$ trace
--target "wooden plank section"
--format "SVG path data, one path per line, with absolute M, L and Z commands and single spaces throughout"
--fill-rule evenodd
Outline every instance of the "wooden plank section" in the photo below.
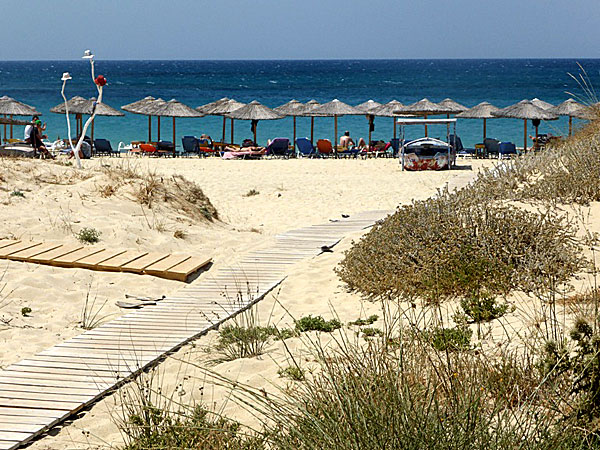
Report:
M 50 261 L 54 259 L 68 254 L 81 249 L 84 246 L 80 244 L 68 244 L 66 245 L 62 245 L 57 248 L 53 250 L 49 251 L 33 256 L 29 258 L 29 262 L 36 263 L 41 263 L 50 264 Z
M 1 239 L 3 240 L 0 240 L 0 249 L 2 249 L 9 246 L 14 245 L 21 242 L 20 240 L 5 239 Z
M 107 249 L 103 251 L 74 261 L 70 265 L 74 267 L 93 269 L 97 269 L 99 264 L 109 259 L 122 254 L 127 250 L 109 250 Z
M 212 261 L 212 258 L 204 259 L 196 257 L 192 257 L 188 259 L 168 269 L 168 270 L 165 274 L 165 278 L 178 280 L 181 281 L 186 281 L 189 275 L 195 273 L 199 270 L 204 267 Z
M 168 257 L 170 254 L 160 253 L 149 253 L 144 256 L 140 258 L 126 264 L 120 268 L 124 271 L 136 273 L 142 273 L 144 269 Z
M 104 251 L 104 248 L 87 247 L 84 247 L 49 260 L 49 264 L 57 266 L 63 266 L 67 267 L 71 265 L 78 260 Z
M 30 440 L 55 424 L 94 401 L 112 388 L 192 339 L 201 335 L 262 298 L 285 279 L 287 271 L 294 264 L 320 254 L 322 245 L 335 245 L 346 233 L 360 230 L 368 226 L 381 215 L 373 213 L 371 218 L 339 221 L 291 231 L 277 236 L 273 247 L 248 253 L 242 260 L 205 277 L 200 277 L 194 285 L 184 287 L 174 296 L 131 312 L 10 366 L 0 372 L 0 449 L 13 448 Z M 132 251 L 117 251 L 86 247 L 55 247 L 45 243 L 35 251 L 30 243 L 20 249 L 19 256 L 28 259 L 52 256 L 51 264 L 152 274 L 184 280 L 211 260 L 194 257 Z M 4 248 L 18 248 L 23 243 L 14 243 Z
M 31 257 L 48 251 L 53 250 L 61 246 L 61 244 L 55 243 L 43 243 L 43 244 L 11 254 L 8 259 L 19 261 L 28 261 Z
M 143 272 L 144 273 L 152 275 L 161 275 L 172 267 L 173 267 L 184 262 L 191 257 L 187 256 L 179 255 L 169 255 L 168 257 L 161 260 L 145 268 Z
M 113 271 L 121 271 L 121 267 L 126 264 L 130 263 L 146 255 L 148 253 L 136 250 L 126 250 L 126 251 L 112 258 L 105 260 L 98 264 L 95 268 L 96 270 Z
M 41 242 L 19 242 L 15 244 L 7 246 L 1 249 L 0 250 L 0 258 L 6 258 L 10 255 L 18 252 L 24 250 L 37 246 L 41 245 Z

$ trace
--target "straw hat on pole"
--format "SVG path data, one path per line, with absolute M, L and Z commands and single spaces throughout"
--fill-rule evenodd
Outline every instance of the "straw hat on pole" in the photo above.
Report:
M 485 141 L 487 133 L 486 127 L 486 123 L 487 119 L 498 118 L 492 113 L 499 111 L 499 108 L 487 102 L 483 102 L 467 110 L 456 115 L 456 118 L 475 119 L 483 119 L 483 140 Z
M 312 144 L 314 140 L 314 117 L 316 116 L 311 114 L 311 111 L 321 105 L 320 103 L 313 99 L 312 99 L 305 104 L 305 109 L 303 113 L 298 115 L 308 117 L 310 117 L 311 121 L 311 136 L 310 140 Z
M 173 156 L 175 156 L 176 142 L 176 117 L 185 118 L 192 118 L 203 117 L 204 114 L 174 99 L 172 99 L 162 104 L 156 102 L 153 107 L 157 116 L 172 117 L 173 122 L 172 126 L 173 136 Z
M 273 110 L 285 116 L 291 116 L 293 119 L 293 146 L 295 149 L 296 141 L 296 117 L 303 114 L 307 106 L 296 100 L 291 100 L 285 104 L 275 108 Z
M 13 116 L 25 116 L 42 115 L 34 107 L 18 101 L 8 96 L 0 97 L 0 114 L 2 114 L 6 117 L 8 116 L 11 120 Z M 10 124 L 10 138 L 13 139 L 13 126 L 14 125 Z M 6 124 L 4 124 L 4 135 L 6 135 Z
M 148 115 L 148 142 L 152 141 L 151 134 L 152 129 L 151 120 L 152 115 L 147 113 L 149 109 L 150 105 L 158 100 L 151 96 L 147 96 L 147 97 L 132 103 L 122 106 L 121 109 L 135 114 Z
M 351 115 L 362 115 L 364 112 L 356 108 L 346 104 L 336 99 L 331 101 L 313 109 L 309 112 L 317 116 L 325 116 L 334 117 L 334 140 L 333 145 L 336 150 L 337 148 L 337 137 L 338 133 L 337 126 L 337 120 L 338 116 Z
M 524 151 L 527 151 L 527 120 L 532 120 L 536 130 L 536 141 L 537 143 L 539 120 L 554 120 L 559 117 L 555 114 L 538 107 L 529 100 L 523 100 L 515 104 L 491 113 L 496 117 L 520 119 L 524 120 Z
M 245 104 L 229 98 L 225 97 L 218 100 L 202 106 L 197 107 L 196 110 L 206 115 L 214 115 L 223 116 L 222 138 L 222 142 L 225 143 L 226 125 L 226 119 L 228 114 L 245 105 Z M 234 120 L 231 118 L 231 143 L 234 143 Z
M 256 143 L 257 124 L 259 120 L 276 120 L 281 119 L 285 116 L 259 103 L 259 102 L 255 100 L 250 103 L 226 115 L 232 119 L 245 120 L 249 120 L 252 122 L 251 127 L 254 137 L 254 142 Z
M 582 119 L 587 119 L 586 110 L 586 106 L 580 103 L 576 102 L 573 98 L 570 98 L 558 105 L 549 110 L 551 112 L 560 116 L 568 116 L 569 120 L 569 136 L 573 135 L 572 134 L 572 118 L 574 117 Z
M 372 135 L 372 131 L 374 130 L 374 116 L 371 111 L 383 105 L 382 104 L 371 99 L 367 101 L 360 104 L 355 107 L 365 113 L 368 120 L 368 141 L 370 145 Z
M 402 103 L 396 100 L 391 100 L 391 101 L 378 107 L 374 108 L 371 112 L 374 116 L 383 117 L 393 117 L 393 138 L 396 139 L 397 132 L 396 121 L 397 116 L 404 115 L 397 111 L 401 109 L 405 106 Z M 371 138 L 368 139 L 371 141 Z

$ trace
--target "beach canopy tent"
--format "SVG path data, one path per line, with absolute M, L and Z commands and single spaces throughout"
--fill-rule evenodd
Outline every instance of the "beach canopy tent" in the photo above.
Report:
M 573 135 L 572 134 L 572 118 L 575 117 L 581 119 L 589 119 L 587 107 L 571 98 L 570 98 L 565 101 L 549 110 L 551 112 L 559 116 L 568 116 L 569 120 L 569 136 Z
M 6 117 L 11 118 L 14 116 L 25 116 L 42 115 L 34 107 L 18 101 L 10 97 L 6 96 L 2 96 L 0 99 L 0 113 Z M 10 139 L 13 139 L 13 124 L 9 124 L 10 126 Z M 6 139 L 6 124 L 4 124 L 4 135 Z
M 196 108 L 196 110 L 206 115 L 210 115 L 223 116 L 222 141 L 225 144 L 226 124 L 226 115 L 245 105 L 245 104 L 235 100 L 225 97 L 218 100 Z M 234 120 L 231 118 L 231 143 L 234 143 Z
M 79 137 L 83 129 L 82 116 L 85 115 L 91 116 L 95 110 L 96 116 L 110 116 L 115 117 L 124 115 L 123 113 L 103 103 L 98 104 L 95 98 L 86 99 L 80 96 L 76 96 L 67 101 L 69 112 L 76 115 L 76 135 Z M 66 107 L 64 102 L 50 109 L 51 113 L 66 114 Z M 94 121 L 92 121 L 91 137 L 92 145 L 93 147 L 94 137 Z
M 450 143 L 450 125 L 453 125 L 453 136 L 456 137 L 456 125 L 457 119 L 453 118 L 437 119 L 401 117 L 402 118 L 395 119 L 400 126 L 401 132 L 400 141 L 402 144 L 399 154 L 400 161 L 403 171 L 405 166 L 404 161 L 404 155 L 406 142 L 405 137 L 405 127 L 411 125 L 447 125 L 447 133 L 446 142 L 455 148 L 455 143 Z M 448 147 L 448 168 L 451 169 L 450 158 L 450 147 Z
M 151 96 L 147 96 L 147 97 L 129 104 L 122 106 L 121 109 L 135 114 L 146 115 L 148 116 L 148 142 L 152 142 L 152 127 L 151 118 L 153 115 L 154 105 L 158 105 L 165 102 L 164 100 L 155 98 Z M 158 117 L 158 140 L 160 140 L 160 117 Z
M 455 116 L 456 118 L 475 119 L 483 119 L 483 141 L 485 141 L 487 134 L 486 121 L 489 119 L 498 118 L 492 113 L 499 111 L 499 108 L 493 105 L 488 102 L 483 102 L 465 111 L 460 113 Z
M 161 117 L 172 117 L 173 123 L 172 122 L 173 142 L 173 153 L 175 156 L 176 142 L 176 118 L 194 118 L 203 117 L 204 114 L 182 103 L 175 99 L 172 99 L 166 102 L 155 102 L 151 105 L 152 113 L 160 118 Z
M 299 116 L 310 117 L 311 121 L 311 135 L 310 139 L 311 143 L 312 144 L 314 140 L 314 119 L 315 115 L 311 115 L 311 111 L 322 105 L 320 103 L 313 99 L 312 99 L 306 103 L 305 104 L 305 109 L 303 113 L 297 115 Z
M 536 130 L 536 140 L 537 142 L 539 124 L 541 120 L 554 120 L 559 119 L 557 115 L 549 111 L 547 111 L 535 105 L 529 100 L 523 100 L 515 104 L 491 113 L 496 117 L 520 119 L 524 120 L 524 151 L 527 151 L 527 120 L 532 120 Z
M 399 108 L 398 113 L 403 114 L 401 113 L 407 114 L 424 116 L 426 120 L 430 115 L 447 114 L 452 111 L 449 111 L 448 107 L 444 107 L 432 102 L 426 98 L 423 99 L 410 105 L 402 106 L 404 107 Z M 428 129 L 427 124 L 424 124 L 425 130 L 425 136 L 428 137 Z
M 379 117 L 393 117 L 393 138 L 395 139 L 397 134 L 396 127 L 396 122 L 394 118 L 405 115 L 394 112 L 400 109 L 404 106 L 401 102 L 396 100 L 392 100 L 387 103 L 375 108 L 371 110 L 371 115 Z M 369 146 L 371 139 L 371 134 L 369 134 Z
M 306 105 L 294 99 L 280 106 L 273 109 L 276 112 L 281 114 L 285 116 L 291 116 L 293 119 L 293 143 L 294 149 L 296 144 L 296 117 L 303 114 L 307 109 Z
M 320 106 L 310 110 L 310 114 L 323 117 L 334 117 L 334 148 L 337 148 L 337 135 L 338 137 L 337 120 L 338 116 L 351 115 L 363 115 L 364 112 L 356 108 L 346 104 L 337 99 L 331 101 Z
M 544 110 L 549 110 L 553 108 L 555 106 L 538 98 L 535 98 L 530 101 L 534 104 L 534 105 Z
M 377 108 L 382 106 L 382 104 L 371 99 L 354 107 L 364 112 L 368 121 L 368 127 L 369 125 L 368 134 L 368 145 L 370 145 L 372 134 L 374 130 L 374 115 L 370 112 Z
M 259 103 L 259 102 L 255 100 L 250 103 L 226 115 L 232 119 L 245 120 L 251 120 L 251 130 L 253 134 L 255 144 L 257 140 L 256 133 L 257 125 L 259 120 L 276 120 L 281 119 L 285 116 Z

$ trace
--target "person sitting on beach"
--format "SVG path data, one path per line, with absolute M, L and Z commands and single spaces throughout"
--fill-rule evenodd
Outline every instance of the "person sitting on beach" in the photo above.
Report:
M 345 131 L 344 135 L 340 137 L 340 141 L 339 143 L 340 147 L 345 148 L 350 148 L 356 145 L 350 136 L 350 135 L 349 131 Z
M 92 153 L 91 140 L 88 136 L 84 136 L 79 152 L 79 159 L 90 159 Z M 69 159 L 73 158 L 75 153 L 71 150 L 69 154 Z M 76 146 L 78 141 L 79 141 L 79 137 L 73 141 L 73 145 Z
M 54 159 L 54 156 L 52 156 L 43 143 L 42 139 L 48 137 L 42 134 L 42 123 L 39 119 L 34 122 L 32 127 L 28 138 L 30 143 L 33 147 L 35 151 L 39 151 L 44 157 Z
M 30 139 L 31 132 L 36 122 L 39 121 L 39 117 L 35 114 L 32 118 L 32 122 L 29 124 L 25 126 L 24 135 L 24 142 L 30 144 L 31 144 L 31 137 Z M 44 123 L 41 128 L 42 133 L 46 128 L 46 123 Z M 41 135 L 42 139 L 47 138 L 47 136 L 45 135 Z
M 365 140 L 361 137 L 358 141 L 358 143 L 356 147 L 361 151 L 366 151 L 367 149 L 367 145 Z

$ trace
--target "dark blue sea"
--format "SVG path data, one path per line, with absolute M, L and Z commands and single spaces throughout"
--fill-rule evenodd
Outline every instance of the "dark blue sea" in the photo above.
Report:
M 347 60 L 267 61 L 96 61 L 96 74 L 104 74 L 109 83 L 104 92 L 104 102 L 116 108 L 149 95 L 167 100 L 174 98 L 194 108 L 226 96 L 246 103 L 255 99 L 270 107 L 276 107 L 292 99 L 303 102 L 314 99 L 322 103 L 336 98 L 353 106 L 371 98 L 381 103 L 396 99 L 406 105 L 426 97 L 435 102 L 449 97 L 469 107 L 485 100 L 501 108 L 524 99 L 537 97 L 555 105 L 574 95 L 588 100 L 587 95 L 578 82 L 571 77 L 583 75 L 578 63 L 585 69 L 591 85 L 600 88 L 600 60 L 534 59 L 513 60 Z M 38 108 L 48 125 L 47 134 L 51 140 L 67 136 L 65 116 L 50 113 L 49 109 L 62 101 L 60 94 L 62 72 L 69 71 L 74 78 L 67 85 L 67 98 L 76 95 L 87 97 L 96 96 L 87 61 L 0 62 L 0 95 L 8 95 Z M 147 117 L 126 113 L 126 117 L 112 118 L 99 117 L 96 121 L 95 136 L 111 139 L 114 148 L 119 141 L 146 140 L 147 134 Z M 217 140 L 222 134 L 222 118 L 205 117 L 196 119 L 177 119 L 177 141 L 181 146 L 180 136 L 207 133 Z M 518 120 L 496 119 L 488 121 L 488 136 L 523 144 L 523 122 Z M 260 122 L 258 126 L 259 144 L 273 137 L 292 137 L 292 118 Z M 468 146 L 481 141 L 482 121 L 462 119 L 458 123 L 458 133 Z M 369 128 L 363 115 L 339 118 L 339 131 L 349 130 L 354 138 L 366 137 Z M 393 134 L 392 118 L 376 118 L 374 138 L 389 140 Z M 333 138 L 333 118 L 316 118 L 315 137 Z M 542 124 L 540 131 L 556 134 L 567 133 L 567 119 Z M 249 122 L 236 121 L 235 142 L 251 136 Z M 310 132 L 310 118 L 297 118 L 298 136 L 308 136 Z M 161 138 L 171 140 L 171 119 L 162 118 Z M 445 136 L 445 127 L 436 126 L 430 130 L 430 136 Z M 416 127 L 408 132 L 409 137 L 421 137 L 424 129 Z M 152 139 L 156 139 L 156 119 L 154 119 Z M 18 127 L 13 133 L 21 137 L 23 131 Z

